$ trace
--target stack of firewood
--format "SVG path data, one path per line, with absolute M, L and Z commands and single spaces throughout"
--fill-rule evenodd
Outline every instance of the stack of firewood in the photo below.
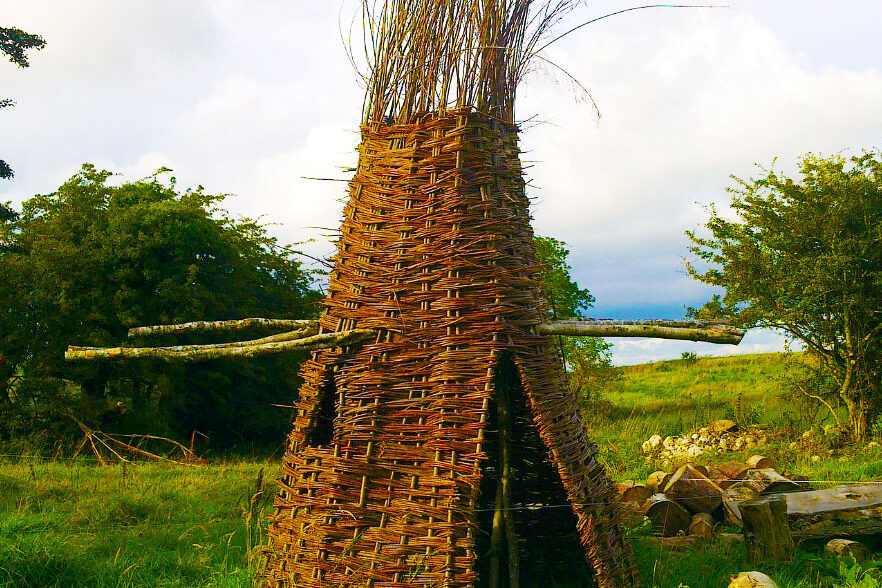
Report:
M 626 482 L 617 485 L 621 501 L 631 510 L 648 517 L 656 534 L 666 537 L 682 535 L 706 538 L 712 537 L 715 524 L 724 520 L 736 525 L 742 525 L 739 503 L 762 495 L 809 490 L 807 483 L 795 476 L 786 476 L 778 472 L 770 458 L 755 454 L 746 463 L 731 462 L 715 467 L 709 467 L 688 463 L 673 472 L 657 471 L 650 475 L 644 484 Z

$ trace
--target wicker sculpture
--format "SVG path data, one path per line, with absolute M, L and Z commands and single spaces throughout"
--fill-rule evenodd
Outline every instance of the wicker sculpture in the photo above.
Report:
M 630 552 L 621 532 L 611 483 L 596 460 L 597 450 L 587 439 L 549 334 L 652 337 L 737 344 L 745 333 L 720 322 L 567 320 L 544 322 L 514 120 L 515 89 L 543 37 L 576 0 L 385 0 L 380 8 L 365 0 L 366 47 L 371 67 L 357 173 L 353 179 L 321 321 L 253 318 L 133 328 L 129 336 L 274 328 L 289 331 L 252 340 L 166 347 L 68 347 L 66 359 L 108 361 L 149 357 L 186 362 L 317 349 L 303 369 L 304 379 L 284 460 L 261 578 L 265 587 L 465 587 L 512 588 L 554 585 L 580 585 L 592 574 L 600 588 L 624 588 L 637 585 Z
M 362 345 L 318 351 L 308 361 L 283 464 L 275 512 L 270 525 L 264 581 L 270 587 L 368 586 L 388 588 L 410 586 L 543 586 L 551 576 L 587 574 L 586 557 L 601 588 L 636 585 L 630 553 L 620 528 L 613 490 L 584 431 L 553 345 L 536 331 L 542 314 L 513 107 L 515 90 L 538 40 L 574 1 L 534 2 L 527 0 L 387 0 L 381 8 L 365 8 L 372 59 L 357 173 L 352 180 L 320 327 L 323 333 L 373 328 L 377 337 Z

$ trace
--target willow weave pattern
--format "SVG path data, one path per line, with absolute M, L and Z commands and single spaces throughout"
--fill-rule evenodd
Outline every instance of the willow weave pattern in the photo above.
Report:
M 352 181 L 321 323 L 324 332 L 362 328 L 377 329 L 377 339 L 360 347 L 316 352 L 307 362 L 271 525 L 264 580 L 269 587 L 368 586 L 394 588 L 409 586 L 473 587 L 478 580 L 481 489 L 482 476 L 492 476 L 493 435 L 488 425 L 494 395 L 494 373 L 503 354 L 512 359 L 523 393 L 514 409 L 524 431 L 522 456 L 542 463 L 551 476 L 540 476 L 521 466 L 521 503 L 552 504 L 566 497 L 573 503 L 571 535 L 580 541 L 602 588 L 636 584 L 629 551 L 620 530 L 613 488 L 596 459 L 596 448 L 588 441 L 553 346 L 534 330 L 542 315 L 516 128 L 467 109 L 424 117 L 409 124 L 364 126 L 358 170 Z M 528 551 L 533 527 L 524 517 L 521 531 Z

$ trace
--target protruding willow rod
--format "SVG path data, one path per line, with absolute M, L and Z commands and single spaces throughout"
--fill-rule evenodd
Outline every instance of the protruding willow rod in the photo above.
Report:
M 643 320 L 639 321 L 623 321 L 603 319 L 566 319 L 546 322 L 538 325 L 538 332 L 542 334 L 572 336 L 613 337 L 638 337 L 694 341 L 738 345 L 744 337 L 745 331 L 720 322 L 706 321 Z
M 190 332 L 219 331 L 234 331 L 257 327 L 263 327 L 293 329 L 309 327 L 314 328 L 317 321 L 311 320 L 276 319 L 258 318 L 247 318 L 238 320 L 218 321 L 199 321 L 179 324 L 136 327 L 129 330 L 128 337 L 162 334 L 174 334 Z
M 197 361 L 224 358 L 249 358 L 271 354 L 359 344 L 376 336 L 376 331 L 369 329 L 356 329 L 347 331 L 320 334 L 291 340 L 265 343 L 247 342 L 239 342 L 235 344 L 193 345 L 165 347 L 137 348 L 115 347 L 117 348 L 69 347 L 65 355 L 65 360 L 95 360 L 149 358 L 157 358 L 172 361 Z

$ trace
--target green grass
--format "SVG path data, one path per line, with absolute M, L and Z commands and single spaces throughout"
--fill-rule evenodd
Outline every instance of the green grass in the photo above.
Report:
M 101 466 L 85 461 L 74 462 L 0 461 L 0 588 L 132 588 L 136 587 L 243 588 L 250 586 L 254 568 L 250 547 L 262 543 L 264 522 L 275 490 L 272 484 L 253 502 L 260 470 L 264 470 L 268 482 L 279 473 L 277 462 L 240 461 L 193 467 L 159 464 Z M 803 432 L 797 429 L 785 434 L 787 403 L 779 396 L 786 367 L 781 357 L 775 354 L 685 361 L 672 361 L 624 368 L 622 380 L 613 384 L 589 418 L 591 433 L 613 478 L 640 479 L 656 468 L 640 453 L 640 444 L 652 434 L 676 435 L 723 417 L 769 426 L 770 444 L 757 450 L 776 459 L 780 468 L 821 480 L 865 480 L 882 478 L 882 451 L 840 446 L 818 434 L 792 450 L 789 444 Z M 671 552 L 645 542 L 646 528 L 630 529 L 643 586 L 650 588 L 722 588 L 736 572 L 758 569 L 772 576 L 781 588 L 881 588 L 872 571 L 848 568 L 820 554 L 820 545 L 804 545 L 794 563 L 753 565 L 747 562 L 743 544 L 711 543 L 694 552 Z M 701 456 L 705 463 L 744 458 L 751 452 Z M 818 463 L 809 459 L 815 454 L 824 456 Z M 871 570 L 882 563 L 864 565 Z
M 250 585 L 248 547 L 261 540 L 260 531 L 245 520 L 260 471 L 266 464 L 244 462 L 193 468 L 161 464 L 103 467 L 81 462 L 76 464 L 52 463 L 0 464 L 0 587 L 78 587 L 89 588 L 145 586 L 166 587 L 229 587 Z M 273 487 L 255 506 L 259 511 L 268 507 Z M 269 476 L 275 476 L 276 466 L 271 464 Z
M 794 408 L 782 395 L 788 370 L 786 357 L 780 354 L 753 355 L 668 361 L 622 368 L 622 379 L 612 384 L 585 415 L 591 437 L 600 447 L 601 458 L 610 474 L 617 480 L 642 480 L 659 466 L 647 461 L 640 448 L 643 441 L 655 433 L 664 436 L 683 434 L 722 418 L 729 418 L 747 426 L 760 426 L 769 437 L 767 444 L 752 450 L 702 455 L 695 461 L 706 464 L 743 460 L 756 452 L 774 458 L 779 470 L 800 474 L 814 480 L 857 482 L 882 479 L 882 450 L 850 446 L 820 433 L 822 422 L 815 422 L 814 433 L 807 441 L 801 438 L 809 423 L 793 421 Z M 872 571 L 855 581 L 849 582 L 849 569 L 820 553 L 823 545 L 804 545 L 793 563 L 749 564 L 743 544 L 712 543 L 694 552 L 669 551 L 649 544 L 640 538 L 646 530 L 634 529 L 635 552 L 645 587 L 678 588 L 681 584 L 693 588 L 719 588 L 727 585 L 730 576 L 741 571 L 759 569 L 772 577 L 781 588 L 816 588 L 832 586 L 879 586 Z M 882 565 L 882 561 L 864 565 L 871 570 Z M 811 455 L 823 456 L 820 461 L 811 461 Z M 795 448 L 789 446 L 796 439 L 800 440 Z
M 783 354 L 760 354 L 713 358 L 701 358 L 692 361 L 676 360 L 624 367 L 622 379 L 612 384 L 602 395 L 602 400 L 585 413 L 591 437 L 601 448 L 601 456 L 611 475 L 617 479 L 645 479 L 659 464 L 645 462 L 639 446 L 654 433 L 663 437 L 683 434 L 722 418 L 732 419 L 745 426 L 760 426 L 769 438 L 768 444 L 752 450 L 703 455 L 696 461 L 707 464 L 744 459 L 757 452 L 775 459 L 779 470 L 795 473 L 819 480 L 857 481 L 882 478 L 882 452 L 849 445 L 821 434 L 824 412 L 813 423 L 795 418 L 796 409 L 781 393 L 786 388 L 787 360 Z M 815 433 L 810 442 L 802 442 L 801 434 L 813 424 Z M 812 454 L 824 458 L 819 462 L 811 462 Z M 797 447 L 789 448 L 793 440 L 801 440 Z

